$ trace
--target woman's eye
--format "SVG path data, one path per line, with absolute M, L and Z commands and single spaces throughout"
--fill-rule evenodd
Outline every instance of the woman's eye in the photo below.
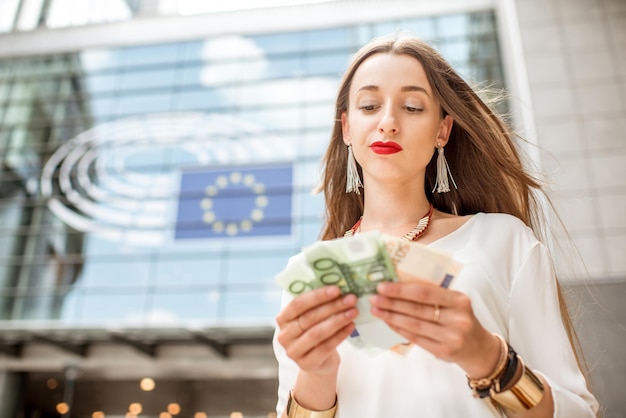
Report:
M 358 109 L 365 111 L 372 111 L 377 107 L 374 105 L 362 105 L 358 107 L 360 108 Z
M 410 113 L 414 113 L 422 111 L 422 109 L 417 107 L 409 106 L 405 106 L 405 109 Z

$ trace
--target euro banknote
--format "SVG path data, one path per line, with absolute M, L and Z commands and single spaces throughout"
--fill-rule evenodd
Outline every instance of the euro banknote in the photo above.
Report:
M 407 341 L 393 330 L 385 323 L 371 314 L 370 309 L 369 296 L 376 292 L 376 286 L 382 282 L 399 281 L 398 271 L 405 272 L 404 280 L 427 280 L 448 288 L 461 269 L 461 265 L 453 260 L 450 255 L 419 243 L 402 241 L 394 237 L 387 236 L 374 231 L 335 240 L 318 241 L 290 259 L 285 269 L 276 276 L 276 282 L 293 296 L 324 286 L 337 285 L 343 294 L 353 293 L 358 297 L 357 304 L 359 314 L 355 320 L 355 330 L 348 340 L 356 346 L 374 352 L 378 349 L 387 349 Z

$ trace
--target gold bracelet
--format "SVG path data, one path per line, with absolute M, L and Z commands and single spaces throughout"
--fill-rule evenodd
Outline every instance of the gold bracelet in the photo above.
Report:
M 492 386 L 490 393 L 491 399 L 506 410 L 516 413 L 522 412 L 532 408 L 538 404 L 542 399 L 544 394 L 544 386 L 540 379 L 526 366 L 518 355 L 518 359 L 522 367 L 522 374 L 519 380 L 510 389 L 500 392 L 496 392 Z
M 337 407 L 337 397 L 335 400 L 335 404 L 329 409 L 322 411 L 315 411 L 305 408 L 298 403 L 293 396 L 292 391 L 290 391 L 286 409 L 288 418 L 334 418 Z
M 468 374 L 466 376 L 468 383 L 474 394 L 474 397 L 480 397 L 479 390 L 483 389 L 484 393 L 483 397 L 487 397 L 489 392 L 484 389 L 488 389 L 494 385 L 494 380 L 500 376 L 504 371 L 507 364 L 507 359 L 509 354 L 508 345 L 507 343 L 500 335 L 493 333 L 499 340 L 501 345 L 498 362 L 490 375 L 484 378 L 477 379 L 471 378 Z

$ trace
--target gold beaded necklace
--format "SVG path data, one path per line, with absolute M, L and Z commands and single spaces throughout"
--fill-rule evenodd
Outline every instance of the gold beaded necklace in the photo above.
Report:
M 407 234 L 403 235 L 400 239 L 406 241 L 415 241 L 425 233 L 430 223 L 431 218 L 434 210 L 433 205 L 431 204 L 428 211 L 419 221 L 415 227 L 410 230 Z M 349 237 L 354 235 L 360 226 L 362 219 L 362 215 L 354 226 L 348 230 L 344 233 L 344 237 Z

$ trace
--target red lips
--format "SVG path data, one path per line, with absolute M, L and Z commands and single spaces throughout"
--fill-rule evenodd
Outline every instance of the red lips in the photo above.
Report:
M 369 146 L 376 154 L 393 154 L 402 151 L 402 147 L 398 144 L 392 141 L 376 141 Z

